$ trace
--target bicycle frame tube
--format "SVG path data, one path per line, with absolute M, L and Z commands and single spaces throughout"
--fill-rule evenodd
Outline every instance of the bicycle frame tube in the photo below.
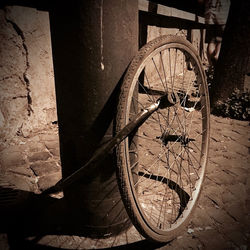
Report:
M 67 177 L 59 181 L 53 186 L 43 191 L 41 194 L 49 194 L 61 191 L 64 188 L 70 185 L 78 180 L 87 173 L 88 169 L 92 166 L 92 171 L 94 171 L 93 168 L 95 168 L 100 161 L 106 156 L 108 152 L 118 145 L 136 128 L 143 124 L 146 119 L 159 108 L 163 105 L 160 105 L 163 98 L 160 98 L 154 103 L 149 106 L 142 111 L 129 123 L 119 132 L 117 133 L 115 137 L 111 139 L 108 143 L 104 145 L 100 148 L 96 150 L 96 151 L 89 161 L 83 166 Z M 165 97 L 163 102 L 164 102 L 166 98 Z

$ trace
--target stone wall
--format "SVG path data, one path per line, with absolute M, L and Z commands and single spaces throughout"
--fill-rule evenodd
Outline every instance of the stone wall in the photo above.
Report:
M 40 11 L 32 8 L 17 6 L 10 6 L 0 10 L 0 174 L 4 174 L 6 180 L 13 182 L 20 189 L 26 189 L 30 191 L 39 192 L 53 184 L 61 178 L 59 146 L 55 90 L 49 20 L 48 12 Z M 27 185 L 24 187 L 25 180 Z
M 39 11 L 32 8 L 14 6 L 0 9 L 0 110 L 0 134 L 2 147 L 7 143 L 19 141 L 20 137 L 26 138 L 50 125 L 57 120 L 53 69 L 52 60 L 52 55 L 50 38 L 49 17 L 47 12 Z

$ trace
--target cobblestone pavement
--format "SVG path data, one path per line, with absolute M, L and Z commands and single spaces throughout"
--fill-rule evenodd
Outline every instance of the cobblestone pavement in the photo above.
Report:
M 148 249 L 243 249 L 250 249 L 250 192 L 249 153 L 250 145 L 249 122 L 233 120 L 219 117 L 211 116 L 211 133 L 209 162 L 207 170 L 207 174 L 201 196 L 196 209 L 188 226 L 184 232 L 178 238 L 167 244 L 163 245 L 156 245 L 145 241 L 139 234 L 133 226 L 116 236 L 111 236 L 104 239 L 95 239 L 81 236 L 80 234 L 71 235 L 64 234 L 58 235 L 53 234 L 41 235 L 37 237 L 26 238 L 36 244 L 30 249 L 36 249 L 35 246 L 41 249 L 58 249 L 91 249 L 95 248 L 99 249 L 112 247 L 115 249 L 137 249 L 141 248 Z M 15 141 L 7 146 L 3 144 L 1 147 L 0 157 L 0 161 L 2 172 L 10 174 L 20 182 L 25 181 L 29 187 L 30 191 L 37 193 L 58 181 L 61 177 L 57 129 L 51 127 L 48 131 L 44 131 L 18 144 Z M 0 234 L 0 249 L 9 249 L 7 242 L 7 234 Z
M 30 192 L 38 193 L 61 179 L 61 168 L 59 147 L 58 128 L 52 125 L 45 131 L 41 131 L 28 138 L 20 136 L 12 141 L 0 144 L 0 170 L 8 175 L 12 174 L 13 178 L 24 180 L 27 184 Z

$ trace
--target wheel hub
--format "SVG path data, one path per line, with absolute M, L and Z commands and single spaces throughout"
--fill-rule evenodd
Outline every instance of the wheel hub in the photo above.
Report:
M 172 135 L 168 133 L 164 133 L 160 136 L 155 138 L 160 139 L 161 139 L 162 142 L 165 147 L 169 142 L 180 142 L 182 146 L 186 146 L 188 145 L 190 141 L 194 141 L 196 140 L 192 138 L 188 138 L 186 135 L 181 136 L 183 135 Z

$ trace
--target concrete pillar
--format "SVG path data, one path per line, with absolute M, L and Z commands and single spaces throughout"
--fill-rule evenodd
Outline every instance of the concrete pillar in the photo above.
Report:
M 117 101 L 117 94 L 122 77 L 128 65 L 138 49 L 138 3 L 134 0 L 77 0 L 79 1 L 58 2 L 51 8 L 50 13 L 53 59 L 54 65 L 60 140 L 62 167 L 64 177 L 83 165 L 92 155 L 101 142 L 113 136 L 113 122 Z M 99 228 L 105 229 L 104 233 L 117 231 L 112 229 L 126 221 L 127 217 L 117 188 L 115 173 L 115 161 L 112 153 L 104 163 L 100 165 L 99 170 L 67 190 L 65 190 L 65 197 L 69 202 L 75 216 L 75 223 L 80 223 L 96 233 Z

